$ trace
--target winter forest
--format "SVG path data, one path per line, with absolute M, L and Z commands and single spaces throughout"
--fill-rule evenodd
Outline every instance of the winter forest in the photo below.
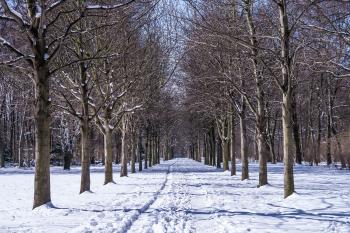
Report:
M 350 232 L 350 1 L 344 0 L 0 0 L 0 232 L 119 232 L 168 233 L 217 232 Z

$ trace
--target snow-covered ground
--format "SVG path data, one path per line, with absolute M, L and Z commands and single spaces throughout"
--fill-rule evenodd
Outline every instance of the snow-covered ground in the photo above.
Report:
M 42 207 L 32 211 L 33 185 L 33 171 L 10 168 L 0 169 L 0 232 L 146 232 L 210 232 L 350 232 L 350 172 L 330 169 L 323 167 L 295 166 L 295 180 L 297 193 L 283 200 L 283 168 L 281 164 L 269 166 L 269 186 L 256 188 L 258 175 L 257 164 L 250 165 L 251 179 L 247 181 L 241 181 L 239 176 L 231 177 L 229 173 L 215 168 L 206 166 L 188 159 L 173 159 L 140 173 L 133 174 L 122 178 L 118 177 L 119 166 L 114 167 L 116 184 L 103 185 L 103 167 L 92 167 L 92 192 L 78 195 L 80 178 L 79 167 L 66 172 L 58 168 L 52 168 L 52 198 L 55 208 Z

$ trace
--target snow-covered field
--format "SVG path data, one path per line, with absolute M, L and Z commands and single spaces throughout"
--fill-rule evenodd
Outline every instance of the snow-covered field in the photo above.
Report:
M 283 199 L 283 168 L 281 164 L 269 166 L 269 185 L 261 188 L 257 188 L 257 164 L 250 164 L 251 180 L 241 182 L 239 176 L 231 177 L 229 173 L 186 159 L 173 159 L 145 171 L 122 178 L 118 177 L 119 166 L 114 167 L 116 184 L 103 185 L 103 167 L 92 168 L 92 192 L 78 195 L 80 179 L 79 167 L 66 172 L 58 168 L 52 168 L 52 198 L 55 208 L 42 207 L 32 211 L 33 185 L 33 171 L 10 168 L 0 169 L 0 232 L 146 232 L 210 232 L 337 232 L 350 232 L 350 172 L 330 169 L 323 167 L 295 166 L 295 180 L 297 192 L 287 199 Z

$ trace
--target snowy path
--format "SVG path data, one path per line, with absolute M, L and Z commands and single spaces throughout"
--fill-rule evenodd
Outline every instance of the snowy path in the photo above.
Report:
M 122 178 L 116 178 L 116 184 L 102 186 L 103 178 L 103 168 L 94 168 L 92 175 L 93 193 L 77 194 L 79 182 L 79 169 L 75 168 L 68 173 L 52 168 L 52 195 L 56 209 L 40 208 L 31 212 L 32 186 L 33 174 L 29 169 L 21 174 L 10 169 L 0 169 L 0 232 L 129 232 L 152 233 L 172 232 L 176 233 L 195 232 L 303 232 L 350 232 L 350 172 L 331 170 L 325 167 L 298 166 L 295 168 L 297 193 L 284 201 L 283 196 L 283 168 L 281 164 L 269 166 L 269 186 L 256 188 L 258 172 L 257 164 L 250 165 L 251 180 L 241 182 L 239 176 L 231 177 L 229 173 L 188 159 L 176 159 L 163 163 L 145 171 Z M 120 170 L 117 165 L 114 171 Z

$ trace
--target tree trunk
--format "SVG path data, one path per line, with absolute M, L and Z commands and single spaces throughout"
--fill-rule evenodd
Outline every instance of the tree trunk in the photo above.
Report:
M 64 156 L 64 162 L 63 169 L 66 170 L 70 170 L 71 163 L 72 157 L 72 153 L 68 151 L 65 151 Z
M 157 139 L 157 164 L 160 164 L 160 155 L 161 153 L 160 148 L 161 150 L 160 143 L 160 137 L 158 134 Z
M 1 168 L 5 167 L 5 163 L 3 150 L 1 146 L 0 147 L 0 168 Z
M 259 187 L 262 186 L 266 185 L 268 183 L 267 174 L 267 155 L 268 151 L 266 141 L 265 132 L 262 132 L 263 129 L 259 129 L 258 132 L 257 138 L 258 144 L 259 165 Z
M 230 147 L 231 153 L 230 151 L 231 159 L 231 176 L 237 175 L 236 174 L 236 163 L 235 146 L 235 121 L 233 113 L 230 117 Z
M 2 125 L 1 121 L 0 124 L 0 128 L 1 126 L 0 131 L 0 168 L 6 167 L 5 166 L 4 150 L 3 135 L 3 128 L 1 127 Z
M 136 139 L 135 137 L 136 133 L 134 132 L 132 132 L 131 139 L 131 143 L 130 141 L 131 147 L 131 152 L 130 171 L 131 173 L 135 173 L 136 171 L 135 165 L 136 155 L 136 147 L 135 149 Z
M 116 152 L 115 160 L 115 164 L 119 164 L 120 162 L 121 154 L 120 156 L 121 152 L 121 141 L 120 143 L 121 134 L 119 130 L 117 130 L 115 134 L 115 142 L 116 146 L 115 147 L 116 151 L 115 154 Z
M 204 162 L 205 165 L 209 165 L 209 152 L 210 150 L 208 140 L 208 134 L 205 134 L 204 137 L 204 148 L 203 152 Z
M 121 164 L 120 177 L 128 176 L 127 175 L 127 159 L 126 138 L 127 124 L 126 120 L 127 120 L 125 115 L 124 114 L 122 121 L 122 130 L 121 147 Z
M 155 132 L 154 135 L 152 139 L 152 165 L 156 165 L 157 163 L 157 142 L 156 144 L 157 137 Z
M 318 128 L 317 133 L 317 138 L 316 153 L 314 153 L 314 162 L 317 167 L 320 161 L 321 146 L 322 128 L 322 112 L 321 107 L 319 102 L 318 104 L 317 127 Z
M 197 143 L 197 156 L 196 160 L 199 162 L 201 162 L 201 152 L 200 154 L 201 150 L 200 137 L 198 133 L 197 141 L 196 145 Z
M 84 85 L 80 85 L 81 97 L 82 116 L 80 120 L 81 128 L 81 161 L 82 165 L 81 172 L 81 179 L 80 194 L 86 191 L 90 191 L 90 165 L 91 161 L 89 143 L 90 136 L 89 121 L 90 121 L 89 116 L 89 106 L 88 102 L 89 98 L 89 93 L 87 85 L 85 85 L 87 82 L 87 68 L 85 63 L 81 62 L 79 65 L 80 73 L 80 82 Z
M 247 135 L 246 134 L 246 128 L 245 113 L 243 112 L 239 115 L 240 121 L 240 130 L 241 148 L 241 155 L 242 169 L 242 173 L 241 180 L 249 179 L 249 175 L 248 158 L 247 148 L 246 139 Z
M 172 145 L 171 147 L 171 159 L 173 159 L 175 155 L 174 147 Z
M 259 161 L 259 186 L 267 185 L 267 162 L 268 152 L 266 142 L 267 144 L 266 125 L 266 118 L 264 109 L 265 105 L 264 94 L 262 86 L 262 75 L 259 69 L 258 56 L 259 58 L 258 49 L 258 40 L 257 42 L 255 27 L 253 19 L 253 4 L 251 0 L 247 0 L 246 3 L 247 20 L 250 36 L 250 40 L 252 47 L 251 49 L 253 57 L 252 62 L 256 87 L 257 101 L 256 122 L 256 135 L 257 153 Z M 242 161 L 243 164 L 243 158 Z M 243 166 L 242 169 L 243 172 Z
M 81 178 L 80 193 L 82 193 L 86 191 L 90 191 L 90 161 L 89 140 L 89 122 L 87 118 L 81 120 L 80 125 L 81 123 L 81 174 Z
M 278 5 L 279 11 L 280 28 L 281 48 L 281 58 L 282 62 L 281 67 L 281 71 L 283 80 L 282 93 L 283 97 L 282 108 L 282 117 L 283 139 L 284 165 L 284 196 L 285 198 L 289 196 L 294 193 L 294 183 L 293 164 L 294 160 L 292 150 L 293 146 L 292 141 L 292 123 L 291 114 L 292 110 L 291 101 L 292 88 L 291 81 L 292 83 L 291 72 L 291 60 L 289 55 L 290 35 L 288 20 L 287 9 L 287 4 L 286 0 L 281 0 Z
M 331 137 L 332 131 L 331 133 L 332 127 L 332 103 L 331 90 L 331 86 L 330 79 L 328 76 L 327 89 L 327 94 L 328 98 L 327 105 L 327 154 L 326 156 L 327 160 L 327 164 L 328 166 L 332 164 L 331 145 Z
M 144 168 L 146 169 L 148 168 L 147 159 L 149 152 L 149 130 L 147 126 L 146 131 L 146 136 L 145 145 L 145 149 Z
M 139 171 L 142 171 L 142 136 L 141 129 L 139 133 L 138 148 L 138 155 L 139 169 L 138 167 Z
M 18 159 L 19 167 L 24 167 L 24 162 L 23 151 L 22 140 L 23 142 L 23 137 L 24 123 L 26 111 L 24 109 L 24 112 L 21 120 L 20 120 L 19 127 L 19 131 L 18 148 Z M 19 120 L 21 117 L 18 117 Z M 26 106 L 25 107 L 26 109 Z
M 270 121 L 268 118 L 267 123 L 267 127 L 269 131 L 268 136 L 268 143 L 271 160 L 271 163 L 274 164 L 278 161 L 277 160 L 275 150 L 275 134 L 277 126 L 277 113 L 276 115 L 273 120 L 274 120 L 274 122 L 273 126 L 270 125 Z M 272 126 L 272 130 L 271 128 Z
M 49 71 L 48 66 L 44 61 L 39 61 L 35 64 L 36 72 L 35 76 L 36 84 L 36 92 L 35 121 L 37 129 L 36 133 L 35 158 L 35 170 L 34 193 L 34 198 L 33 209 L 47 203 L 51 203 L 50 186 L 50 118 L 49 107 L 50 103 L 49 98 Z
M 217 153 L 216 160 L 217 158 L 216 165 L 217 168 L 221 168 L 222 157 L 223 153 L 222 145 L 222 141 L 220 137 L 218 137 L 217 140 Z
M 284 93 L 283 96 L 282 117 L 283 133 L 283 141 L 284 163 L 284 196 L 285 198 L 292 194 L 294 191 L 294 181 L 293 166 L 294 158 L 293 160 L 292 145 L 292 133 L 291 110 L 291 102 L 290 93 Z
M 229 170 L 229 156 L 230 152 L 229 141 L 229 121 L 227 116 L 226 116 L 222 126 L 223 126 L 223 130 L 222 131 L 223 135 L 222 141 L 223 159 L 223 170 L 225 171 Z
M 105 177 L 104 184 L 113 183 L 113 162 L 112 143 L 112 133 L 110 128 L 109 127 L 109 120 L 107 119 L 105 119 L 104 132 L 104 142 L 105 166 Z
M 211 166 L 215 166 L 216 164 L 216 143 L 215 130 L 214 126 L 212 126 L 210 132 L 210 151 L 211 149 L 210 154 L 210 164 Z
M 151 167 L 152 167 L 153 161 L 152 162 L 153 158 L 153 131 L 152 129 L 149 137 L 149 144 L 148 142 L 149 148 L 149 152 L 148 154 L 149 156 L 148 161 L 149 159 L 148 163 L 149 162 L 148 166 Z
M 295 147 L 296 159 L 296 163 L 301 164 L 302 162 L 302 155 L 300 139 L 299 128 L 297 112 L 297 106 L 295 94 L 295 91 L 293 91 L 292 106 L 292 113 L 293 131 L 293 135 Z
M 222 158 L 223 156 L 223 170 L 225 171 L 229 170 L 228 160 L 229 156 L 230 149 L 229 146 L 229 140 L 225 138 L 225 139 L 220 141 L 222 142 L 221 144 L 223 153 Z

